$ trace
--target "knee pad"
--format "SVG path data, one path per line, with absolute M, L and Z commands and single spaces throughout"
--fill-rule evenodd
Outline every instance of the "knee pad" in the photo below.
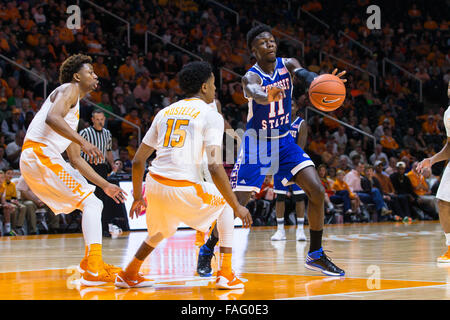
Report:
M 97 212 L 101 214 L 103 209 L 103 202 L 99 199 L 93 194 L 92 194 L 86 198 L 82 203 L 82 209 L 83 213 L 87 210 L 89 210 L 93 212 Z
M 222 213 L 217 220 L 217 226 L 219 235 L 220 247 L 226 247 L 231 248 L 233 244 L 234 219 L 234 214 L 232 208 L 228 205 L 226 205 Z

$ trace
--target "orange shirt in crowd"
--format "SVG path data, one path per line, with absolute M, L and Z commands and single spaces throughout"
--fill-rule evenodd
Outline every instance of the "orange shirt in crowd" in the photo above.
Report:
M 388 119 L 390 122 L 391 128 L 395 127 L 395 121 L 393 117 L 392 116 L 388 117 L 386 115 L 382 115 L 381 117 L 380 115 L 379 121 L 379 125 L 383 125 L 382 124 L 385 119 Z
M 422 124 L 422 130 L 424 134 L 435 135 L 439 134 L 440 132 L 438 127 L 436 121 L 433 121 L 431 124 L 427 121 Z
M 169 88 L 174 90 L 176 93 L 177 94 L 181 94 L 183 93 L 175 76 L 174 78 L 169 81 Z
M 73 34 L 71 30 L 67 28 L 63 27 L 65 28 L 58 28 L 59 32 L 59 39 L 65 43 L 72 43 L 75 39 Z M 78 32 L 80 32 L 80 29 L 78 29 Z
M 388 149 L 398 149 L 399 147 L 398 143 L 394 140 L 394 138 L 384 135 L 383 135 L 380 140 L 380 144 L 385 148 Z
M 107 66 L 104 64 L 102 64 L 94 63 L 93 66 L 94 71 L 96 75 L 100 78 L 109 78 L 109 72 Z
M 246 104 L 248 101 L 245 97 L 243 93 L 244 92 L 240 92 L 236 91 L 232 94 L 232 99 L 235 104 L 239 106 L 242 105 Z
M 103 93 L 103 92 L 99 90 L 95 90 L 95 91 L 90 92 L 90 94 L 92 101 L 96 103 L 100 103 L 101 101 L 101 97 Z
M 319 155 L 320 155 L 326 151 L 326 147 L 324 142 L 322 141 L 316 141 L 314 140 L 309 143 L 309 150 L 310 150 Z
M 132 133 L 137 129 L 125 122 L 122 122 L 122 134 L 127 135 L 127 134 Z M 124 117 L 126 120 L 133 123 L 140 127 L 141 127 L 141 122 L 140 118 L 134 118 L 130 115 L 129 114 Z
M 134 80 L 136 74 L 134 68 L 130 65 L 131 66 L 127 66 L 126 64 L 124 64 L 120 66 L 118 72 L 121 77 L 126 81 L 130 81 Z
M 331 130 L 337 129 L 340 125 L 339 123 L 333 120 L 328 118 L 329 117 L 324 117 L 323 120 L 323 124 L 328 128 Z M 335 116 L 331 116 L 334 118 L 335 118 Z
M 35 34 L 28 34 L 27 38 L 26 36 L 26 41 L 30 46 L 35 47 L 39 44 L 39 40 L 41 36 L 41 34 L 37 33 Z
M 157 90 L 166 90 L 168 88 L 169 84 L 168 82 L 159 78 L 158 78 L 154 80 L 153 81 L 153 87 Z
M 22 28 L 26 31 L 28 32 L 31 31 L 32 27 L 36 25 L 33 20 L 29 19 L 27 20 L 21 19 L 19 23 Z
M 413 187 L 415 193 L 419 196 L 424 195 L 428 193 L 429 187 L 426 181 L 425 180 L 424 176 L 418 174 L 411 170 L 407 175 Z
M 357 195 L 352 192 L 351 191 L 347 183 L 344 181 L 335 180 L 335 181 L 332 186 L 332 189 L 336 191 L 340 191 L 347 190 L 349 193 L 351 199 L 355 199 Z

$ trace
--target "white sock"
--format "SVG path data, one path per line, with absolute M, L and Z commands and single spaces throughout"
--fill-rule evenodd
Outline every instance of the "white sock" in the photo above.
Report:
M 450 246 L 450 233 L 445 233 L 446 241 L 446 245 L 449 246 Z
M 97 244 L 102 244 L 102 230 L 101 215 L 103 207 L 102 201 L 97 198 L 93 193 L 82 202 L 83 207 L 82 212 L 82 229 L 84 238 L 86 245 Z
M 297 227 L 299 228 L 303 228 L 304 222 L 304 218 L 297 218 Z
M 278 218 L 276 219 L 277 221 L 277 229 L 279 230 L 283 230 L 284 232 L 284 218 Z
M 11 223 L 5 223 L 5 233 L 9 233 L 11 230 Z
M 334 210 L 334 206 L 332 202 L 328 202 L 328 209 L 332 210 L 333 208 Z

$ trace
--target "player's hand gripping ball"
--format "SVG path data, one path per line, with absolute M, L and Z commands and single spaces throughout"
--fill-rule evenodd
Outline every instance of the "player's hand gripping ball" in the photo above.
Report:
M 310 100 L 313 105 L 318 109 L 325 112 L 330 112 L 335 110 L 339 108 L 343 103 L 345 99 L 346 95 L 346 89 L 344 83 L 347 79 L 342 79 L 339 77 L 345 74 L 345 70 L 336 76 L 335 74 L 337 70 L 334 70 L 332 74 L 324 74 L 320 75 L 314 79 L 310 86 L 308 91 Z

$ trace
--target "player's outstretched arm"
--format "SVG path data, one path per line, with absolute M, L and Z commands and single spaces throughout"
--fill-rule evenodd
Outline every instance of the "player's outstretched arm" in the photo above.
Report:
M 302 67 L 298 60 L 295 58 L 288 58 L 284 60 L 284 61 L 287 68 L 290 73 L 295 75 L 297 77 L 302 80 L 305 80 L 306 84 L 306 87 L 309 88 L 309 87 L 314 79 L 314 78 L 318 76 L 316 73 L 309 71 L 306 68 Z M 347 73 L 345 70 L 336 75 L 338 69 L 334 69 L 331 75 L 335 75 L 340 78 Z M 341 79 L 344 83 L 348 80 L 345 79 Z
M 145 170 L 146 161 L 151 155 L 155 149 L 149 146 L 144 143 L 142 143 L 137 150 L 132 162 L 132 172 L 133 194 L 133 203 L 130 210 L 129 216 L 132 218 L 135 216 L 138 217 L 140 212 L 142 212 L 142 208 L 146 207 L 145 201 L 142 194 L 142 183 Z
M 71 84 L 66 87 L 55 92 L 50 98 L 51 102 L 54 102 L 53 106 L 49 111 L 46 118 L 46 124 L 50 126 L 55 132 L 79 145 L 85 153 L 91 157 L 91 162 L 95 162 L 96 164 L 103 159 L 103 155 L 100 150 L 83 138 L 83 137 L 70 127 L 64 119 L 71 107 L 77 103 L 79 95 L 79 89 L 75 84 Z
M 229 180 L 224 168 L 222 164 L 222 151 L 220 146 L 211 145 L 206 147 L 206 151 L 208 159 L 208 169 L 211 175 L 213 181 L 219 191 L 234 211 L 236 217 L 238 217 L 242 220 L 244 228 L 249 228 L 252 224 L 252 220 L 251 215 L 248 209 L 239 204 L 238 200 L 231 188 Z
M 71 164 L 75 168 L 87 179 L 97 186 L 103 189 L 105 193 L 113 199 L 117 203 L 121 203 L 125 201 L 126 192 L 116 185 L 110 183 L 104 179 L 98 174 L 94 170 L 81 156 L 81 150 L 80 146 L 76 143 L 71 143 L 67 149 L 67 154 Z
M 418 173 L 422 173 L 425 168 L 431 168 L 432 165 L 441 161 L 449 160 L 450 158 L 450 136 L 449 138 L 448 136 L 446 145 L 442 148 L 442 150 L 431 157 L 430 158 L 426 158 L 419 163 L 418 163 L 417 167 Z
M 278 87 L 271 87 L 267 92 L 263 89 L 261 85 L 261 81 L 260 77 L 256 74 L 249 72 L 242 78 L 242 83 L 243 89 L 245 93 L 248 98 L 252 98 L 257 104 L 265 105 L 269 104 L 274 101 L 278 101 L 284 97 L 284 90 Z

